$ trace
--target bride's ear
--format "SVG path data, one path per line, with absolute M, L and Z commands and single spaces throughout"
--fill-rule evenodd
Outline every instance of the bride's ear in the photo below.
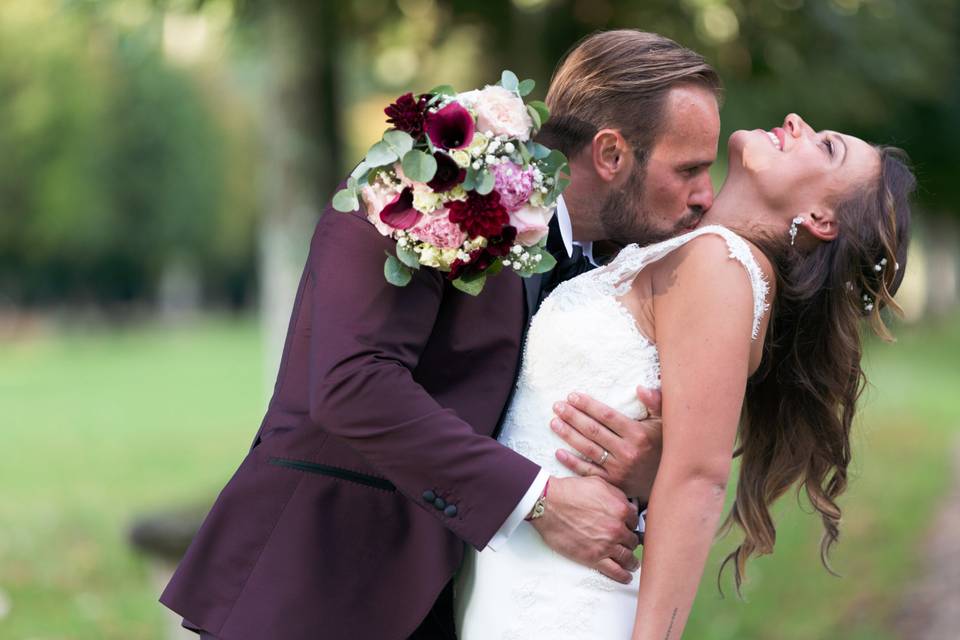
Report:
M 838 234 L 838 226 L 836 218 L 836 213 L 832 208 L 826 207 L 822 207 L 817 209 L 810 211 L 804 216 L 808 221 L 804 226 L 807 232 L 822 241 L 827 242 L 834 240 Z
M 592 141 L 592 159 L 594 167 L 599 177 L 606 182 L 614 182 L 619 176 L 626 175 L 631 169 L 630 165 L 632 157 L 627 144 L 619 130 L 606 128 L 597 132 Z

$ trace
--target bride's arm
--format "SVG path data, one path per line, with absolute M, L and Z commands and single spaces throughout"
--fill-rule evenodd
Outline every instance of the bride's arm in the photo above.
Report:
M 663 453 L 650 498 L 633 640 L 675 640 L 680 638 L 689 614 L 721 514 L 750 362 L 753 301 L 750 279 L 742 265 L 730 258 L 725 241 L 718 236 L 701 236 L 652 266 L 656 339 L 661 363 L 663 406 Z

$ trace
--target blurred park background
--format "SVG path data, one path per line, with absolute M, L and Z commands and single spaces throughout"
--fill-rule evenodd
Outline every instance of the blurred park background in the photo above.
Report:
M 957 638 L 935 631 L 960 605 L 960 496 L 957 492 L 960 430 L 960 158 L 960 6 L 949 0 L 0 0 L 0 450 L 0 639 L 158 639 L 169 636 L 169 621 L 156 601 L 164 568 L 130 543 L 130 528 L 145 516 L 185 507 L 202 513 L 239 463 L 265 410 L 310 232 L 333 188 L 384 129 L 383 107 L 399 94 L 449 83 L 463 90 L 497 80 L 503 67 L 538 81 L 535 97 L 543 98 L 555 61 L 582 36 L 600 28 L 631 27 L 660 32 L 702 52 L 725 78 L 724 136 L 736 128 L 770 128 L 793 110 L 814 124 L 908 149 L 921 183 L 909 272 L 900 295 L 907 317 L 896 325 L 897 345 L 869 342 L 866 358 L 871 381 L 857 428 L 851 489 L 843 499 L 844 527 L 833 565 L 843 578 L 830 577 L 818 563 L 819 524 L 803 501 L 781 500 L 776 555 L 752 562 L 743 601 L 716 593 L 716 569 L 736 536 L 721 541 L 710 559 L 685 638 L 832 639 Z

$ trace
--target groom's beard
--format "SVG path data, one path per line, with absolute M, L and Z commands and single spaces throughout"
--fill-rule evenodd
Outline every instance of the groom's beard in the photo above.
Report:
M 659 242 L 681 234 L 693 227 L 700 221 L 704 213 L 701 207 L 690 208 L 671 228 L 661 228 L 653 224 L 644 204 L 643 187 L 645 172 L 642 168 L 633 171 L 623 188 L 611 191 L 606 197 L 601 205 L 598 216 L 605 233 L 606 239 L 622 247 L 633 242 L 643 246 Z

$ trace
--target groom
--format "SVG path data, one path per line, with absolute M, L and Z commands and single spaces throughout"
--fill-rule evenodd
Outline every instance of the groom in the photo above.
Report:
M 589 399 L 557 404 L 556 430 L 594 462 L 567 455 L 563 461 L 588 477 L 553 478 L 544 516 L 525 522 L 547 479 L 538 466 L 492 439 L 516 377 L 525 326 L 542 296 L 562 280 L 588 268 L 594 240 L 647 241 L 694 225 L 713 196 L 705 170 L 716 156 L 718 78 L 699 55 L 655 34 L 622 31 L 597 34 L 579 45 L 556 72 L 547 100 L 555 114 L 541 140 L 569 154 L 573 180 L 557 213 L 550 247 L 563 259 L 554 272 L 533 282 L 506 274 L 490 279 L 481 295 L 472 298 L 456 290 L 437 272 L 421 268 L 405 289 L 384 282 L 381 257 L 393 244 L 366 221 L 364 212 L 343 215 L 328 207 L 317 226 L 295 301 L 273 397 L 249 454 L 222 492 L 160 600 L 204 636 L 225 639 L 390 639 L 452 637 L 450 580 L 462 560 L 464 543 L 494 549 L 518 527 L 534 526 L 553 550 L 624 582 L 635 569 L 637 512 L 626 496 L 648 496 L 657 457 L 643 427 Z

